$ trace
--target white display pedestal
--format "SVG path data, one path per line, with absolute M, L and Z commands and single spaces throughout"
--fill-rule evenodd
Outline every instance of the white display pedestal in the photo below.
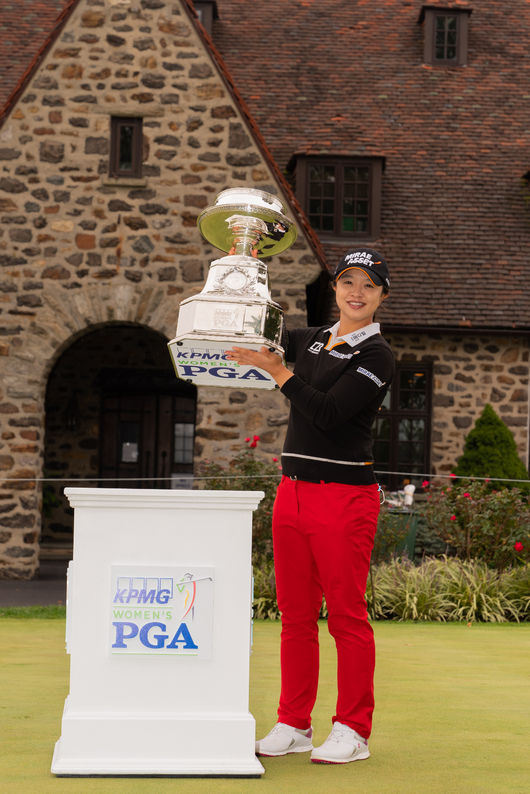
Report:
M 74 510 L 74 555 L 68 571 L 66 649 L 71 656 L 70 687 L 63 714 L 61 737 L 56 744 L 51 770 L 56 775 L 134 775 L 259 776 L 265 771 L 255 755 L 255 721 L 249 710 L 249 660 L 251 629 L 251 541 L 252 513 L 264 494 L 260 492 L 66 488 L 65 492 Z

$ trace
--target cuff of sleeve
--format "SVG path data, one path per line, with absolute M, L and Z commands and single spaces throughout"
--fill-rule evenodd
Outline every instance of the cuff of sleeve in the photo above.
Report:
M 292 377 L 287 380 L 281 388 L 280 391 L 290 400 L 298 394 L 303 389 L 306 384 L 296 375 L 293 375 Z

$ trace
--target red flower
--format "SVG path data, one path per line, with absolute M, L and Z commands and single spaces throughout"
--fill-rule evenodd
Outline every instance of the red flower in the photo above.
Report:
M 463 495 L 463 497 L 468 498 L 472 498 L 469 492 L 465 492 Z
M 524 548 L 523 544 L 519 541 L 517 541 L 514 545 L 514 547 L 515 551 L 519 552 L 523 551 Z
M 246 443 L 247 442 L 250 442 L 251 438 L 250 440 L 250 437 L 248 437 L 244 439 Z
M 256 442 L 260 440 L 260 436 L 256 435 L 253 436 L 253 441 L 257 441 Z
M 250 444 L 250 448 L 255 448 L 257 447 L 257 443 L 256 441 L 252 441 Z
M 421 487 L 424 488 L 430 487 L 429 486 L 429 482 L 428 480 L 424 480 L 422 483 Z
M 274 462 L 278 462 L 278 458 L 277 457 L 273 457 L 272 460 Z
M 453 514 L 450 518 L 451 521 L 456 521 L 456 515 Z
M 456 478 L 456 475 L 453 473 L 451 473 L 450 476 L 452 478 Z

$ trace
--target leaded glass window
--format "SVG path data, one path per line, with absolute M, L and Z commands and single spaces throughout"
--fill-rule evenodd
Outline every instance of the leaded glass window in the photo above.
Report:
M 378 157 L 362 159 L 334 158 L 300 158 L 296 172 L 297 192 L 306 211 L 311 226 L 317 233 L 330 237 L 367 239 L 378 235 L 380 224 L 381 179 L 383 159 Z
M 400 487 L 405 476 L 417 484 L 422 480 L 421 476 L 430 470 L 431 376 L 431 365 L 404 364 L 398 363 L 394 380 L 385 397 L 374 426 L 374 449 L 375 467 L 377 471 L 389 472 L 389 475 L 382 475 L 377 478 L 391 488 Z

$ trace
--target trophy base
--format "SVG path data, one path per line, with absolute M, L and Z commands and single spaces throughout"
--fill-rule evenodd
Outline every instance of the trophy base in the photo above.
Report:
M 243 365 L 225 358 L 226 352 L 235 346 L 258 350 L 263 346 L 273 348 L 283 357 L 283 349 L 268 339 L 258 338 L 252 341 L 240 339 L 235 335 L 233 339 L 216 337 L 212 335 L 188 335 L 176 336 L 168 345 L 170 353 L 177 377 L 201 386 L 212 386 L 242 389 L 275 389 L 277 385 L 272 377 L 264 370 L 247 365 Z

